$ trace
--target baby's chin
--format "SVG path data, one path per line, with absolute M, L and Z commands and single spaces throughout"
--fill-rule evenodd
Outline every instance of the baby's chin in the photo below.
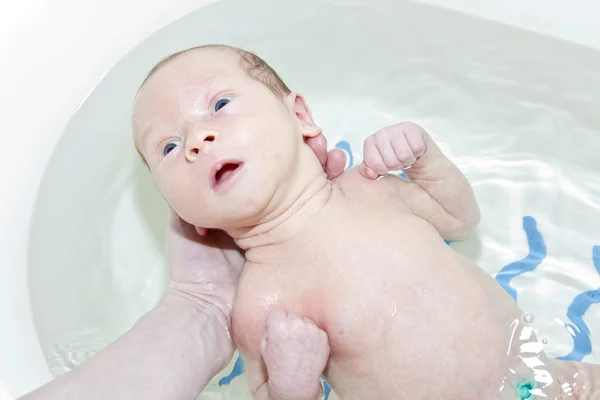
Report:
M 282 196 L 282 187 L 276 183 L 277 174 L 262 174 L 258 177 L 247 174 L 230 187 L 226 191 L 219 193 L 217 197 L 209 196 L 209 201 L 202 201 L 186 202 L 182 204 L 184 213 L 187 217 L 186 221 L 194 225 L 211 229 L 230 230 L 250 227 L 258 225 L 269 219 L 275 211 L 281 208 L 286 196 Z
M 222 230 L 228 232 L 258 225 L 264 221 L 265 217 L 264 212 L 266 207 L 261 205 L 247 204 L 253 202 L 246 202 L 242 204 L 216 209 L 205 210 L 206 212 L 201 215 L 194 216 L 189 219 L 194 226 L 201 227 L 205 227 L 209 229 L 213 229 Z M 212 217 L 206 218 L 207 214 Z

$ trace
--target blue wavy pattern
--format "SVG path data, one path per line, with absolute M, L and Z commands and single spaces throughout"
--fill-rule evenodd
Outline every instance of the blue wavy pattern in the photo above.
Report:
M 348 166 L 345 169 L 350 168 L 354 165 L 354 156 L 352 151 L 351 146 L 347 141 L 343 140 L 337 143 L 334 147 L 343 150 L 348 154 L 349 160 Z
M 592 346 L 589 328 L 583 318 L 591 305 L 600 303 L 600 288 L 586 291 L 574 298 L 567 311 L 567 318 L 573 323 L 564 325 L 573 339 L 573 348 L 570 353 L 557 359 L 562 360 L 579 361 L 592 352 Z M 523 219 L 523 227 L 527 236 L 529 252 L 525 258 L 506 265 L 496 276 L 496 280 L 515 301 L 517 301 L 517 291 L 510 285 L 510 281 L 516 276 L 535 270 L 543 261 L 547 254 L 547 249 L 541 233 L 537 228 L 537 224 L 534 218 L 526 215 Z M 593 246 L 592 257 L 595 268 L 600 276 L 600 246 Z
M 523 228 L 525 231 L 529 248 L 529 252 L 527 256 L 522 259 L 509 264 L 502 268 L 496 276 L 496 280 L 515 301 L 517 301 L 517 291 L 510 285 L 510 281 L 515 277 L 524 273 L 533 271 L 538 267 L 547 255 L 547 249 L 543 237 L 537 228 L 536 220 L 530 216 L 525 216 L 523 219 Z
M 324 377 L 321 378 L 324 388 L 324 399 L 322 400 L 328 400 L 329 397 L 332 390 L 330 386 Z
M 243 375 L 245 367 L 243 358 L 238 353 L 238 356 L 230 373 L 230 374 L 220 379 L 218 383 L 219 386 L 228 385 L 237 377 Z
M 589 328 L 583 319 L 584 314 L 587 312 L 591 305 L 600 303 L 600 287 L 599 289 L 586 291 L 576 296 L 570 306 L 568 307 L 567 316 L 573 324 L 567 324 L 568 330 L 573 339 L 573 350 L 568 354 L 558 358 L 559 360 L 580 361 L 587 355 L 592 352 L 592 347 Z M 594 246 L 592 250 L 592 257 L 595 268 L 600 276 L 600 246 Z

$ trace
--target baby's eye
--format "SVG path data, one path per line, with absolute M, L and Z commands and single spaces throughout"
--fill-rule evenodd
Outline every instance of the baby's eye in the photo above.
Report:
M 164 147 L 163 152 L 163 156 L 166 156 L 180 144 L 180 140 L 175 140 L 170 142 Z
M 217 112 L 228 104 L 231 100 L 227 98 L 222 98 L 215 103 L 214 110 L 215 114 Z

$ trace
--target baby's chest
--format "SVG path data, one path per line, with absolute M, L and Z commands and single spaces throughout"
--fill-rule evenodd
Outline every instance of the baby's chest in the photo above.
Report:
M 404 311 L 402 304 L 407 303 L 402 299 L 403 294 L 394 288 L 398 286 L 391 282 L 389 284 L 375 275 L 369 277 L 364 274 L 360 276 L 353 276 L 344 277 L 333 280 L 326 286 L 322 297 L 321 308 L 322 327 L 328 334 L 332 355 L 355 356 L 360 356 L 363 349 L 372 348 L 373 344 L 379 342 L 397 329 L 397 314 Z
M 311 319 L 328 334 L 332 354 L 349 354 L 364 348 L 390 330 L 393 317 L 397 311 L 397 304 L 403 303 L 398 297 L 398 291 L 394 290 L 395 283 L 384 280 L 385 274 L 378 274 L 375 269 L 365 267 L 358 269 L 348 263 L 343 257 L 339 257 L 336 263 L 324 264 L 322 259 L 318 262 L 307 267 L 305 263 L 284 266 L 277 266 L 278 272 L 273 271 L 268 272 L 266 268 L 257 268 L 241 280 L 239 295 L 235 303 L 245 306 L 240 309 L 244 315 L 235 321 L 239 332 L 251 334 L 252 338 L 248 342 L 257 345 L 265 332 L 267 316 L 274 309 L 281 309 L 287 312 L 293 312 Z M 298 256 L 297 261 L 311 258 L 309 254 Z
M 268 292 L 263 295 L 263 303 L 277 297 L 277 308 L 311 318 L 328 336 L 333 356 L 339 355 L 361 357 L 363 351 L 390 334 L 396 329 L 395 314 L 407 311 L 398 309 L 408 302 L 402 299 L 403 291 L 399 289 L 397 280 L 394 276 L 378 270 L 376 265 L 364 265 L 370 259 L 361 257 L 360 264 L 345 257 L 338 257 L 335 262 L 324 264 L 322 260 L 311 268 L 297 268 L 294 272 L 290 271 L 285 278 L 280 279 L 276 296 Z M 356 258 L 360 257 L 363 253 L 357 251 Z M 353 253 L 346 249 L 345 255 Z

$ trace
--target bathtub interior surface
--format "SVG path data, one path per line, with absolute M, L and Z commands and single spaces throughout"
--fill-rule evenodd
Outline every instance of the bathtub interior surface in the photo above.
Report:
M 29 281 L 34 317 L 42 349 L 53 375 L 64 373 L 118 337 L 161 298 L 168 276 L 164 247 L 167 208 L 133 147 L 130 130 L 130 108 L 137 86 L 154 63 L 171 52 L 203 43 L 226 43 L 255 51 L 272 65 L 292 89 L 305 95 L 330 144 L 349 148 L 355 165 L 360 162 L 363 138 L 380 128 L 404 119 L 422 124 L 471 180 L 483 214 L 480 230 L 471 239 L 452 245 L 494 276 L 506 265 L 528 255 L 527 234 L 522 227 L 524 216 L 534 217 L 548 253 L 536 270 L 513 278 L 520 307 L 534 316 L 533 323 L 551 356 L 567 355 L 574 344 L 566 328 L 568 307 L 579 293 L 600 288 L 600 275 L 593 266 L 592 248 L 600 243 L 600 184 L 599 131 L 600 52 L 439 8 L 403 1 L 385 1 L 377 8 L 357 3 L 307 1 L 290 13 L 288 4 L 272 0 L 241 2 L 225 0 L 199 10 L 157 32 L 117 64 L 96 87 L 71 120 L 53 154 L 38 193 L 29 246 Z M 600 362 L 600 305 L 592 305 L 585 316 L 595 348 L 585 361 Z M 219 390 L 235 399 L 246 392 L 243 376 L 220 388 L 218 381 L 231 372 L 231 364 L 212 382 L 205 395 Z

